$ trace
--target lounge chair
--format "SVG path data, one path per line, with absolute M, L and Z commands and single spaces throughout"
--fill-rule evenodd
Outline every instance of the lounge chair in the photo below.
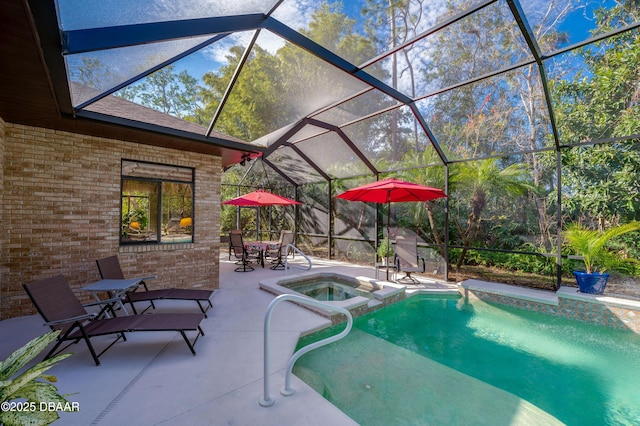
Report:
M 420 282 L 410 275 L 415 272 L 425 272 L 425 262 L 424 258 L 419 258 L 417 250 L 417 241 L 416 237 L 407 237 L 399 236 L 396 238 L 395 251 L 395 259 L 396 269 L 398 273 L 402 272 L 406 275 L 396 281 L 401 281 L 408 280 L 414 283 Z
M 239 266 L 234 270 L 237 272 L 247 272 L 255 270 L 250 264 L 254 261 L 258 263 L 263 262 L 262 253 L 249 253 L 244 245 L 242 234 L 237 232 L 232 232 L 230 235 L 230 243 L 236 260 L 235 264 Z
M 280 234 L 280 237 L 278 241 L 278 245 L 276 249 L 268 251 L 268 255 L 272 258 L 271 263 L 272 263 L 271 270 L 281 270 L 285 268 L 284 259 L 288 254 L 287 244 L 293 244 L 294 239 L 294 235 L 292 231 L 283 230 Z
M 52 330 L 61 330 L 56 343 L 44 359 L 47 359 L 81 340 L 85 341 L 96 365 L 100 365 L 99 357 L 119 340 L 126 340 L 125 332 L 144 331 L 179 331 L 194 356 L 195 354 L 194 345 L 199 337 L 204 334 L 200 326 L 203 316 L 198 313 L 166 313 L 138 315 L 104 318 L 100 315 L 104 309 L 97 313 L 89 313 L 76 297 L 63 275 L 59 275 L 42 279 L 23 285 L 29 297 L 46 323 Z M 91 342 L 91 337 L 116 334 L 116 339 L 112 342 L 101 352 L 97 354 Z M 187 336 L 185 331 L 196 331 L 197 335 L 192 343 Z M 62 343 L 71 342 L 58 350 Z M 112 300 L 107 300 L 107 305 Z
M 126 296 L 126 300 L 132 307 L 134 314 L 138 313 L 135 306 L 135 302 L 149 302 L 149 305 L 141 313 L 145 312 L 150 308 L 155 308 L 154 302 L 160 300 L 191 300 L 196 302 L 205 318 L 207 317 L 206 311 L 212 307 L 210 299 L 213 291 L 209 290 L 172 288 L 166 289 L 149 290 L 145 281 L 156 278 L 152 276 L 148 277 L 144 277 L 141 283 L 144 290 L 128 292 Z M 96 260 L 100 274 L 103 279 L 126 279 L 119 262 L 118 257 L 114 255 L 109 257 Z

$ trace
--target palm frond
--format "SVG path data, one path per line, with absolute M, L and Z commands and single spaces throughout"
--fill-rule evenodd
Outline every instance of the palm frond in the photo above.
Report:
M 618 256 L 607 249 L 607 243 L 612 239 L 627 233 L 640 229 L 640 222 L 637 221 L 613 227 L 603 232 L 586 228 L 579 224 L 570 224 L 563 233 L 566 244 L 570 246 L 578 255 L 582 255 L 585 268 L 587 273 L 592 273 L 596 270 L 602 272 L 620 267 L 621 261 Z

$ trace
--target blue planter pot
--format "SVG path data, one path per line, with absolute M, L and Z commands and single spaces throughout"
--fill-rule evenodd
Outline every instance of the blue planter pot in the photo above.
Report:
M 573 273 L 576 278 L 579 289 L 579 291 L 583 293 L 594 294 L 603 294 L 610 274 L 602 273 L 592 273 L 590 274 L 583 271 L 574 271 Z

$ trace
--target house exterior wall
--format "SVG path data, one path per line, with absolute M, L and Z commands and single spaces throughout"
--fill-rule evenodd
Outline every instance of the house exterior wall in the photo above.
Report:
M 4 190 L 4 163 L 5 141 L 5 121 L 0 117 L 0 224 L 4 223 L 3 222 L 4 207 L 5 203 L 3 198 Z M 3 276 L 5 272 L 3 248 L 4 246 L 4 240 L 3 233 L 0 231 L 0 321 L 4 318 L 2 314 L 3 296 Z
M 0 319 L 37 313 L 22 287 L 23 283 L 62 273 L 75 290 L 100 278 L 95 259 L 117 254 L 126 277 L 156 275 L 149 285 L 153 288 L 175 287 L 217 289 L 219 282 L 219 242 L 221 158 L 212 156 L 14 124 L 0 121 L 0 220 L 3 230 L 0 234 Z M 135 160 L 195 168 L 194 243 L 124 246 L 119 246 L 121 165 L 122 158 Z M 77 291 L 82 300 L 90 301 L 89 296 Z

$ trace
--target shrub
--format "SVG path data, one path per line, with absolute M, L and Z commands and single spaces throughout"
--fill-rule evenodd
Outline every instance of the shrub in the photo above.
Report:
M 47 425 L 60 418 L 55 410 L 39 410 L 40 403 L 61 403 L 66 406 L 69 402 L 62 396 L 58 394 L 57 389 L 53 384 L 57 381 L 55 376 L 45 375 L 44 372 L 72 354 L 64 354 L 42 361 L 20 374 L 19 371 L 24 367 L 57 338 L 59 331 L 52 331 L 42 336 L 35 338 L 22 347 L 13 352 L 8 358 L 0 363 L 0 403 L 4 403 L 19 400 L 24 405 L 24 399 L 29 404 L 33 404 L 34 410 L 0 411 L 0 423 L 7 426 L 20 425 Z M 33 405 L 25 405 L 29 408 Z

